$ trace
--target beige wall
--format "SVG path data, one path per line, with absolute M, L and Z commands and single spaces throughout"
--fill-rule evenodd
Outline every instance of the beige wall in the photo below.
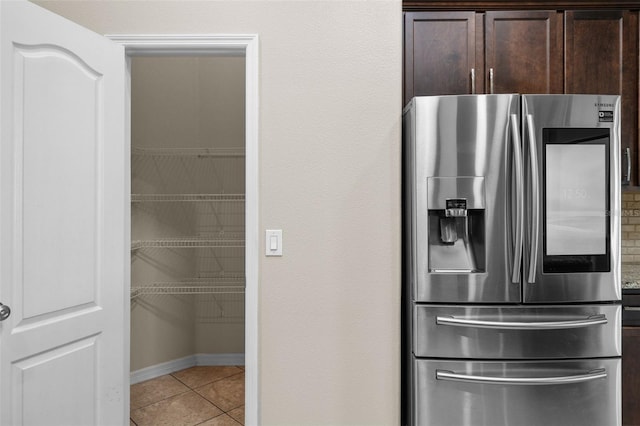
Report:
M 39 1 L 40 4 L 100 33 L 254 33 L 260 36 L 260 229 L 280 228 L 284 229 L 284 256 L 280 258 L 260 258 L 259 343 L 261 424 L 266 425 L 391 425 L 399 423 L 400 337 L 400 202 L 401 66 L 401 4 L 399 0 L 345 1 L 98 1 Z

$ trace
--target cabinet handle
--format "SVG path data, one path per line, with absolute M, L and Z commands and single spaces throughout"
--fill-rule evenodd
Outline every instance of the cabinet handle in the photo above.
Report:
M 470 74 L 471 76 L 471 94 L 475 94 L 476 92 L 476 81 L 475 68 L 471 68 Z
M 491 68 L 489 70 L 489 86 L 490 90 L 489 93 L 492 94 L 494 93 L 494 70 L 495 69 Z
M 626 172 L 626 174 L 622 182 L 622 185 L 628 185 L 630 184 L 631 172 L 631 166 L 632 168 L 631 161 L 631 155 L 630 148 L 626 146 L 625 151 L 625 157 L 627 165 Z

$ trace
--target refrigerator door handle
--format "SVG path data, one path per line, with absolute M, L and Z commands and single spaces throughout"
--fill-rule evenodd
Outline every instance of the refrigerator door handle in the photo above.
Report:
M 531 189 L 532 213 L 530 227 L 530 245 L 527 283 L 535 283 L 536 275 L 536 268 L 539 232 L 540 206 L 540 191 L 538 177 L 538 162 L 536 148 L 537 147 L 533 117 L 531 114 L 527 114 L 526 119 L 527 123 L 528 143 L 530 157 L 531 175 Z
M 566 329 L 579 328 L 605 324 L 608 322 L 604 313 L 583 318 L 569 320 L 555 321 L 534 321 L 530 322 L 520 321 L 491 321 L 462 318 L 458 318 L 450 316 L 436 316 L 436 324 L 441 325 L 480 328 L 502 329 L 525 330 L 543 330 Z
M 486 376 L 459 374 L 450 371 L 442 370 L 436 370 L 436 380 L 442 380 L 464 382 L 486 384 L 509 385 L 549 385 L 570 384 L 584 382 L 606 378 L 607 374 L 605 369 L 598 369 L 575 375 L 543 377 L 504 377 Z
M 515 173 L 516 187 L 515 191 L 516 199 L 516 228 L 512 277 L 512 283 L 520 283 L 520 278 L 523 244 L 523 236 L 524 230 L 523 226 L 524 220 L 524 178 L 522 153 L 520 135 L 520 131 L 518 127 L 518 117 L 515 113 L 510 115 L 512 137 L 512 141 L 515 164 Z

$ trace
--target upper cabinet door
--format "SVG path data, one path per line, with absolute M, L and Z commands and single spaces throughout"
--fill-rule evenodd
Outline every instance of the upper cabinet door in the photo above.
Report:
M 637 177 L 638 101 L 638 11 L 565 11 L 565 92 L 572 94 L 608 94 L 621 95 L 621 147 L 623 152 L 622 165 L 622 181 L 637 182 Z M 631 176 L 626 175 L 631 161 Z
M 27 1 L 0 1 L 0 301 L 11 308 L 10 315 L 0 322 L 0 425 L 109 425 L 128 424 L 128 295 L 126 284 L 129 277 L 127 159 L 130 155 L 125 134 L 125 50 L 111 41 Z
M 408 103 L 413 96 L 459 94 L 468 94 L 473 92 L 474 79 L 473 74 L 477 74 L 476 51 L 476 12 L 407 12 L 405 16 L 405 59 L 404 73 L 405 72 L 404 104 Z M 480 79 L 476 75 L 475 82 Z
M 562 14 L 556 11 L 502 11 L 500 12 L 487 12 L 485 18 L 486 86 L 485 93 L 563 93 L 563 77 Z

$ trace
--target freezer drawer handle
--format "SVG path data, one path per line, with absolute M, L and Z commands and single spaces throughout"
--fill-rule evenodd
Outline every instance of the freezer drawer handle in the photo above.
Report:
M 593 315 L 583 319 L 556 321 L 517 322 L 515 321 L 494 321 L 478 320 L 462 318 L 457 318 L 450 316 L 436 316 L 436 322 L 439 325 L 444 325 L 465 327 L 484 328 L 506 329 L 527 330 L 554 329 L 561 329 L 578 328 L 606 324 L 608 320 L 603 313 L 598 315 Z
M 605 369 L 596 369 L 586 373 L 575 375 L 547 377 L 496 377 L 458 374 L 450 371 L 442 370 L 436 370 L 436 380 L 442 380 L 464 382 L 486 384 L 509 385 L 549 385 L 568 384 L 584 382 L 606 378 L 607 376 Z

